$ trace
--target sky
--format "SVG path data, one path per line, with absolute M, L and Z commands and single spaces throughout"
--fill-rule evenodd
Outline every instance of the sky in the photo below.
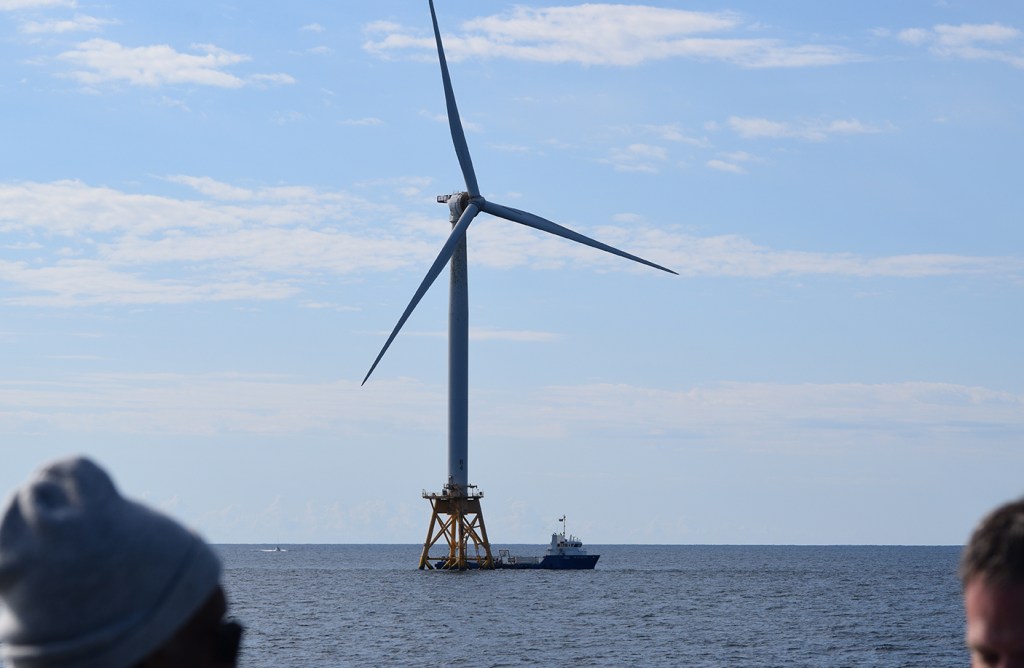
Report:
M 489 200 L 524 209 L 679 272 L 677 277 L 481 213 L 468 231 L 470 300 L 470 480 L 484 492 L 483 511 L 491 543 L 545 544 L 564 513 L 570 530 L 590 544 L 961 544 L 984 511 L 1024 492 L 1024 188 L 1024 4 L 976 0 L 584 3 L 436 1 L 457 102 L 482 193 Z M 49 459 L 82 452 L 106 466 L 124 493 L 171 513 L 218 543 L 419 543 L 430 515 L 422 492 L 440 491 L 447 477 L 447 277 L 431 288 L 365 386 L 361 381 L 449 233 L 448 211 L 435 197 L 465 189 L 450 137 L 427 0 L 148 3 L 77 0 L 0 0 L 0 493 L 7 493 Z

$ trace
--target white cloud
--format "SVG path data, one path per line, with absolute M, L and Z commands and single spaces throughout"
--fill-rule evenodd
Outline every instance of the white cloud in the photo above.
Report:
M 711 159 L 705 164 L 710 168 L 719 171 L 740 174 L 746 173 L 746 170 L 741 166 L 733 162 L 729 162 L 718 159 Z
M 253 190 L 241 188 L 220 182 L 208 177 L 196 177 L 185 175 L 175 175 L 166 177 L 168 181 L 185 185 L 216 200 L 241 201 L 247 201 L 255 198 L 256 194 Z
M 630 154 L 649 159 L 664 160 L 667 158 L 667 151 L 662 147 L 643 144 L 632 144 L 627 149 Z
M 924 44 L 931 39 L 931 33 L 929 30 L 921 29 L 908 29 L 901 31 L 898 35 L 898 39 L 903 42 L 917 46 Z
M 362 393 L 359 402 L 344 397 L 360 389 L 356 383 L 301 384 L 282 377 L 238 374 L 209 374 L 193 376 L 174 374 L 108 374 L 77 375 L 60 383 L 0 383 L 0 423 L 8 430 L 18 428 L 17 422 L 43 422 L 58 430 L 90 432 L 196 434 L 301 432 L 330 424 L 346 413 L 353 419 L 362 411 L 373 413 L 374 395 L 390 386 L 386 380 Z M 335 400 L 360 409 L 329 408 Z
M 721 171 L 740 174 L 746 173 L 742 163 L 763 162 L 762 159 L 744 151 L 733 152 L 720 154 L 720 159 L 715 159 L 709 160 L 706 164 L 709 168 Z
M 739 16 L 729 12 L 700 12 L 656 7 L 609 4 L 584 4 L 570 7 L 529 8 L 520 6 L 504 14 L 475 19 L 462 23 L 463 35 L 444 35 L 446 53 L 452 61 L 471 56 L 487 58 L 495 57 L 546 62 L 568 62 L 590 65 L 634 66 L 648 61 L 681 58 L 725 61 L 745 67 L 797 67 L 831 65 L 854 61 L 861 58 L 841 47 L 826 45 L 791 45 L 779 40 L 708 36 L 742 29 L 744 25 Z M 435 48 L 433 40 L 390 22 L 377 22 L 366 27 L 367 33 L 373 36 L 363 47 L 382 56 L 403 51 L 428 51 Z
M 117 24 L 117 20 L 103 19 L 90 16 L 79 15 L 71 19 L 43 21 L 29 21 L 22 24 L 18 29 L 24 34 L 43 34 L 50 33 L 59 34 L 71 32 L 100 32 L 105 26 Z
M 302 26 L 301 30 L 306 32 L 321 33 L 325 32 L 326 30 L 323 26 L 317 23 L 313 23 Z
M 833 136 L 842 135 L 874 134 L 884 132 L 883 128 L 866 124 L 856 119 L 840 119 L 828 121 L 816 120 L 793 122 L 774 121 L 763 118 L 734 117 L 728 119 L 728 126 L 743 138 L 797 138 L 818 142 L 826 140 Z
M 963 24 L 959 26 L 939 25 L 933 29 L 939 43 L 948 47 L 957 47 L 973 45 L 979 42 L 991 42 L 1000 43 L 1015 40 L 1020 36 L 1020 31 L 1014 28 L 995 23 L 982 25 Z
M 627 172 L 636 172 L 657 173 L 659 164 L 664 163 L 668 158 L 668 151 L 663 147 L 640 143 L 636 143 L 623 148 L 612 150 L 608 158 L 602 160 L 603 163 L 610 164 L 618 171 Z
M 289 85 L 295 83 L 295 79 L 289 75 L 281 73 L 275 74 L 257 74 L 251 75 L 248 79 L 252 82 L 261 85 Z
M 302 292 L 322 278 L 409 269 L 419 274 L 433 260 L 446 229 L 438 220 L 344 192 L 296 186 L 246 188 L 203 177 L 176 175 L 166 180 L 189 189 L 187 196 L 135 194 L 71 181 L 47 183 L 0 183 L 0 230 L 9 249 L 32 249 L 23 258 L 9 256 L 0 262 L 0 283 L 4 284 L 2 303 L 73 308 L 91 304 L 131 304 L 307 298 Z M 985 275 L 1018 278 L 1024 266 L 1020 258 L 925 254 L 880 257 L 770 249 L 735 235 L 700 237 L 657 229 L 626 219 L 618 225 L 578 231 L 670 267 L 685 276 L 728 276 L 754 278 L 825 275 L 910 278 L 955 275 Z M 594 250 L 505 222 L 473 226 L 473 261 L 494 268 L 582 266 L 615 271 L 641 270 Z M 423 188 L 423 179 L 404 183 L 365 184 L 360 188 Z M 727 154 L 733 165 L 756 159 L 746 154 Z M 396 223 L 384 230 L 378 223 L 383 216 Z
M 904 43 L 914 46 L 927 46 L 932 53 L 944 57 L 968 60 L 989 60 L 1006 63 L 1016 68 L 1024 69 L 1024 48 L 1021 44 L 1021 31 L 1015 28 L 997 23 L 983 24 L 937 25 L 932 28 L 910 28 L 899 32 L 896 37 Z
M 676 125 L 650 125 L 642 126 L 641 129 L 654 135 L 665 141 L 678 142 L 698 147 L 707 147 L 708 143 L 706 139 L 695 138 L 686 134 Z
M 908 382 L 883 384 L 730 382 L 691 387 L 653 388 L 616 384 L 585 384 L 544 387 L 530 393 L 486 387 L 487 400 L 475 414 L 483 414 L 481 430 L 515 438 L 599 439 L 620 434 L 661 437 L 667 447 L 700 442 L 741 452 L 856 447 L 866 439 L 907 445 L 926 442 L 933 448 L 976 435 L 1004 434 L 1010 442 L 1024 433 L 1024 396 L 986 388 L 935 382 Z M 380 378 L 361 388 L 357 381 L 312 382 L 270 374 L 95 373 L 72 375 L 49 382 L 0 380 L 0 425 L 7 434 L 29 427 L 69 433 L 220 435 L 233 434 L 300 434 L 305 432 L 376 433 L 383 423 L 390 429 L 413 429 L 443 432 L 443 390 L 407 379 Z M 395 413 L 394 405 L 408 408 Z
M 761 162 L 763 160 L 745 151 L 736 151 L 722 154 L 722 157 L 737 162 Z
M 166 96 L 162 96 L 159 103 L 162 106 L 180 109 L 181 110 L 187 113 L 191 113 L 191 108 L 182 100 L 171 98 Z
M 448 115 L 443 113 L 441 114 L 432 113 L 426 110 L 422 110 L 418 113 L 421 117 L 426 118 L 436 123 L 448 125 Z M 460 115 L 460 120 L 462 124 L 464 131 L 478 133 L 482 132 L 482 127 L 477 123 L 468 120 Z
M 73 0 L 0 0 L 0 11 L 11 11 L 49 7 L 75 7 L 77 3 Z
M 46 295 L 26 299 L 12 298 L 6 301 L 11 304 L 31 304 L 43 306 L 83 306 L 93 304 L 173 304 L 218 301 L 284 299 L 297 291 L 284 281 L 270 281 L 257 278 L 221 281 L 214 284 L 204 285 L 188 279 L 148 277 L 117 269 L 105 260 L 85 259 L 65 259 L 45 267 L 34 267 L 24 262 L 0 261 L 0 281 L 12 283 Z
M 905 445 L 916 440 L 934 446 L 963 436 L 964 432 L 1021 434 L 1024 430 L 1024 396 L 984 388 L 942 383 L 912 382 L 886 384 L 798 384 L 725 382 L 691 389 L 655 389 L 607 384 L 548 388 L 540 398 L 578 439 L 589 432 L 628 431 L 644 435 L 687 434 L 687 441 L 701 440 L 763 450 L 816 448 L 822 443 L 852 445 L 866 438 L 887 438 Z
M 651 238 L 641 245 L 661 249 L 660 262 L 686 276 L 730 276 L 754 278 L 785 276 L 839 275 L 843 276 L 921 278 L 926 276 L 1001 274 L 1012 276 L 1024 269 L 1024 260 L 1013 258 L 978 257 L 947 254 L 914 254 L 880 257 L 867 257 L 846 253 L 824 253 L 778 250 L 757 245 L 745 238 L 734 235 L 711 237 L 695 237 L 684 235 L 666 235 L 662 232 L 651 232 Z
M 498 330 L 486 328 L 474 327 L 470 329 L 470 339 L 476 341 L 504 341 L 532 343 L 554 341 L 560 337 L 556 334 L 548 332 L 517 330 Z
M 239 88 L 246 84 L 245 80 L 224 70 L 230 67 L 249 60 L 248 56 L 233 53 L 209 44 L 198 44 L 191 47 L 196 53 L 182 53 L 166 45 L 139 47 L 126 47 L 112 41 L 97 38 L 78 44 L 75 49 L 60 54 L 57 58 L 81 69 L 74 70 L 67 75 L 87 85 L 124 82 L 133 85 L 156 87 L 169 84 L 192 84 L 231 88 Z M 291 83 L 295 80 L 283 74 L 258 74 L 250 77 L 250 81 L 258 83 Z
M 528 154 L 537 153 L 536 147 L 531 146 L 510 144 L 505 143 L 501 144 L 490 144 L 490 148 L 499 151 L 507 153 L 521 154 L 523 155 Z
M 384 124 L 381 119 L 374 117 L 363 117 L 365 118 L 351 119 L 347 119 L 340 121 L 341 124 L 355 126 L 376 126 Z
M 288 111 L 286 112 L 278 112 L 273 115 L 273 121 L 275 124 L 283 126 L 295 123 L 299 123 L 307 119 L 306 115 L 298 111 Z
M 339 223 L 373 207 L 358 197 L 294 186 L 248 190 L 201 177 L 175 176 L 172 181 L 189 187 L 209 199 L 187 199 L 131 194 L 72 181 L 0 185 L 0 230 L 29 242 L 42 243 L 47 251 L 35 253 L 32 260 L 0 262 L 0 280 L 13 287 L 5 292 L 5 303 L 71 306 L 95 303 L 181 303 L 198 301 L 282 299 L 295 293 L 294 278 L 318 272 L 344 273 L 372 268 L 392 268 L 427 250 L 414 243 L 404 245 L 353 229 L 343 229 Z

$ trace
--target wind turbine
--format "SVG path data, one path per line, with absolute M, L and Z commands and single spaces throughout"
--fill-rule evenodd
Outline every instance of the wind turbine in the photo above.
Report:
M 476 549 L 476 565 L 487 569 L 493 565 L 480 505 L 483 494 L 468 482 L 468 342 L 469 336 L 466 234 L 468 228 L 480 212 L 559 236 L 673 274 L 672 270 L 590 238 L 534 214 L 488 201 L 481 195 L 454 95 L 433 1 L 429 0 L 431 15 L 441 71 L 451 136 L 465 182 L 466 191 L 437 198 L 449 205 L 452 231 L 363 380 L 364 385 L 422 298 L 446 265 L 450 264 L 449 344 L 449 401 L 448 480 L 442 493 L 422 494 L 431 501 L 433 513 L 418 568 L 433 568 L 428 550 L 444 535 L 449 550 L 442 562 L 444 568 L 466 569 L 469 563 L 468 541 L 472 540 Z M 480 556 L 481 547 L 486 554 Z

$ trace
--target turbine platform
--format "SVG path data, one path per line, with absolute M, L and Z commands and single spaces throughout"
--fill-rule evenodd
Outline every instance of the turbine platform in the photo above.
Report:
M 419 564 L 419 570 L 436 568 L 448 570 L 493 569 L 494 565 L 484 522 L 480 501 L 483 497 L 483 492 L 478 490 L 477 485 L 467 485 L 465 492 L 458 484 L 448 483 L 441 494 L 423 491 L 423 497 L 431 502 L 431 519 Z M 448 547 L 446 553 L 432 556 L 429 551 L 436 545 Z M 469 551 L 472 543 L 472 555 Z

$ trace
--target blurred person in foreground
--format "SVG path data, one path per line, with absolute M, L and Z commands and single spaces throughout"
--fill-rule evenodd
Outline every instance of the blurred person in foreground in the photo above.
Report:
M 242 630 L 239 624 L 223 619 L 228 605 L 220 583 L 221 561 L 201 538 L 165 515 L 121 496 L 107 473 L 87 458 L 68 458 L 47 465 L 8 498 L 0 516 L 0 656 L 8 668 L 223 668 L 236 666 Z
M 1024 667 L 1024 498 L 995 509 L 979 523 L 963 552 L 960 565 L 960 577 L 963 589 L 967 628 L 966 638 L 973 668 L 997 668 Z

